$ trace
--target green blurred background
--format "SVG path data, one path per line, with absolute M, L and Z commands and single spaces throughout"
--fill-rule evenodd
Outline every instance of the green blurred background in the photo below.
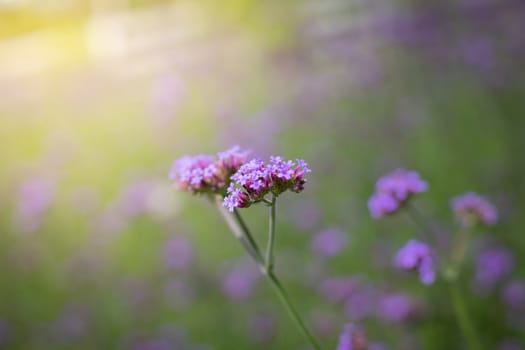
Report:
M 225 279 L 234 271 L 248 269 L 244 254 L 213 206 L 201 198 L 174 191 L 166 176 L 174 159 L 186 154 L 215 153 L 237 144 L 265 157 L 272 154 L 305 159 L 313 170 L 304 193 L 283 195 L 278 204 L 277 270 L 306 319 L 327 349 L 335 349 L 340 329 L 350 319 L 340 304 L 329 303 L 317 291 L 324 277 L 357 276 L 372 288 L 407 293 L 424 305 L 424 315 L 413 322 L 392 324 L 373 316 L 361 320 L 370 339 L 386 344 L 388 349 L 458 349 L 465 348 L 440 282 L 428 289 L 414 279 L 394 273 L 388 264 L 394 251 L 415 232 L 415 227 L 403 216 L 377 222 L 370 220 L 366 204 L 378 176 L 399 167 L 418 170 L 431 188 L 416 204 L 446 232 L 454 231 L 449 199 L 470 189 L 490 196 L 501 211 L 501 222 L 496 228 L 478 233 L 512 249 L 515 258 L 514 276 L 523 276 L 525 188 L 524 184 L 525 110 L 523 64 L 525 57 L 525 5 L 520 1 L 388 1 L 298 0 L 148 1 L 118 0 L 66 1 L 0 0 L 0 217 L 0 349 L 307 349 L 266 283 L 249 277 L 246 295 L 233 297 L 224 291 Z M 469 296 L 469 305 L 488 350 L 503 340 L 525 341 L 523 321 L 509 320 L 497 292 L 479 295 L 471 291 L 472 273 L 466 274 L 462 285 Z M 310 240 L 323 229 L 338 228 L 349 239 L 342 254 L 328 259 L 314 255 Z M 261 242 L 266 231 L 266 211 L 262 206 L 244 211 Z M 469 272 L 474 268 L 474 255 L 471 251 Z

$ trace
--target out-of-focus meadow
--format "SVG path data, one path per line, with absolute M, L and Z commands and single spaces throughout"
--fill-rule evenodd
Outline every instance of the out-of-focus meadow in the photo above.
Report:
M 213 206 L 204 199 L 174 191 L 167 176 L 173 160 L 185 154 L 215 153 L 237 144 L 265 157 L 272 154 L 305 159 L 312 170 L 305 191 L 279 198 L 276 256 L 276 268 L 301 312 L 326 349 L 334 349 L 342 327 L 348 320 L 360 323 L 378 350 L 382 343 L 385 349 L 461 349 L 465 346 L 441 282 L 426 288 L 413 275 L 401 274 L 392 267 L 392 258 L 400 245 L 415 234 L 416 228 L 404 215 L 373 222 L 366 205 L 379 175 L 399 167 L 417 170 L 429 184 L 429 191 L 415 202 L 441 232 L 445 242 L 456 232 L 449 198 L 470 190 L 487 195 L 501 211 L 499 225 L 477 232 L 460 285 L 468 296 L 468 308 L 487 349 L 518 349 L 525 343 L 525 289 L 524 285 L 525 139 L 525 4 L 518 0 L 449 1 L 317 0 L 272 1 L 240 0 L 207 1 L 87 0 L 68 1 L 0 0 L 0 228 L 0 349 L 307 349 L 306 345 Z M 509 265 L 489 286 L 479 284 L 480 262 L 480 256 L 497 246 Z M 266 209 L 260 205 L 243 210 L 258 239 L 266 238 Z

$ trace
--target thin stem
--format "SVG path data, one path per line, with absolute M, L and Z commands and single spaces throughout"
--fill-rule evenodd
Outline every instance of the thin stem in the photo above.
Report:
M 481 350 L 482 348 L 477 335 L 474 327 L 466 309 L 464 301 L 460 290 L 458 286 L 454 280 L 449 285 L 449 291 L 455 314 L 458 324 L 471 350 Z
M 217 207 L 235 236 L 243 245 L 248 253 L 255 261 L 258 265 L 261 271 L 268 279 L 288 313 L 305 338 L 315 350 L 322 350 L 317 341 L 308 329 L 293 305 L 286 291 L 271 268 L 269 269 L 261 255 L 257 245 L 246 224 L 242 218 L 239 212 L 235 211 L 233 217 L 222 205 L 220 198 L 218 196 L 216 200 Z M 270 214 L 271 217 L 270 226 L 274 228 L 269 230 L 273 231 L 273 238 L 275 235 L 275 198 L 273 198 L 273 214 L 271 209 Z M 269 253 L 272 257 L 273 251 Z
M 460 230 L 457 240 L 457 242 L 452 253 L 451 258 L 452 263 L 458 268 L 462 263 L 467 250 L 469 239 L 470 241 L 470 234 L 472 230 L 468 226 Z
M 240 226 L 244 235 L 247 239 L 251 245 L 253 249 L 257 254 L 258 255 L 261 262 L 262 262 L 262 255 L 258 245 L 256 241 L 250 231 L 244 220 L 237 209 L 234 209 L 234 217 Z
M 266 261 L 266 268 L 269 273 L 273 272 L 274 261 L 274 257 L 275 233 L 275 227 L 276 205 L 276 199 L 274 195 L 272 195 L 272 199 L 271 204 L 269 208 L 269 230 L 268 239 L 265 263 Z
M 260 253 L 252 244 L 248 238 L 247 240 L 245 233 L 249 231 L 244 231 L 244 228 L 235 221 L 230 213 L 222 204 L 220 197 L 216 197 L 216 205 L 219 211 L 230 228 L 235 237 L 238 239 L 248 253 L 255 261 L 259 266 L 263 266 L 264 262 L 262 257 Z
M 277 277 L 272 271 L 268 271 L 266 275 L 268 279 L 288 313 L 300 331 L 314 349 L 321 350 L 321 348 L 317 341 L 308 329 L 297 311 L 294 307 L 288 295 Z
M 421 231 L 423 233 L 422 238 L 426 240 L 430 240 L 429 239 L 433 233 L 433 231 L 429 226 L 426 221 L 426 220 L 416 207 L 414 206 L 410 203 L 406 203 L 407 212 L 412 220 L 420 229 L 421 230 L 417 232 L 421 235 Z

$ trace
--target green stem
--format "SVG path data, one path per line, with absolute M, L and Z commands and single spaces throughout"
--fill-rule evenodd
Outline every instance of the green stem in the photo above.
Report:
M 235 218 L 237 222 L 240 226 L 245 236 L 258 256 L 260 261 L 262 262 L 262 255 L 258 245 L 245 222 L 237 209 L 236 210 L 235 208 L 233 213 Z
M 275 196 L 272 200 L 273 204 L 270 210 L 270 237 L 268 247 L 267 256 L 270 257 L 266 262 L 262 257 L 256 242 L 250 232 L 246 224 L 242 218 L 239 212 L 235 211 L 233 216 L 222 206 L 221 199 L 217 196 L 216 201 L 217 207 L 236 238 L 241 242 L 248 253 L 257 264 L 263 274 L 267 277 L 269 282 L 272 286 L 291 318 L 305 338 L 315 350 L 322 350 L 317 341 L 308 329 L 297 311 L 293 305 L 286 291 L 273 271 L 273 245 L 275 237 Z M 272 261 L 272 265 L 268 264 L 267 261 Z
M 449 284 L 449 291 L 452 303 L 454 308 L 454 312 L 459 326 L 471 350 L 481 350 L 482 348 L 477 335 L 474 327 L 466 309 L 464 301 L 461 292 L 458 287 L 455 281 L 454 281 Z
M 417 208 L 410 203 L 406 203 L 407 212 L 412 220 L 420 229 L 421 230 L 417 232 L 423 237 L 420 237 L 428 241 L 432 234 L 433 234 L 433 230 L 427 224 L 425 219 L 421 213 L 417 209 Z
M 228 225 L 234 235 L 240 242 L 248 253 L 255 261 L 259 266 L 265 265 L 263 259 L 257 247 L 252 244 L 250 240 L 246 238 L 247 234 L 245 229 L 235 221 L 230 213 L 223 205 L 220 197 L 216 197 L 216 205 L 223 218 Z
M 321 348 L 317 341 L 308 329 L 297 311 L 294 307 L 288 295 L 275 274 L 271 271 L 267 271 L 266 275 L 268 279 L 288 313 L 300 331 L 314 349 L 321 350 Z
M 269 231 L 267 247 L 266 254 L 266 268 L 269 274 L 273 271 L 274 261 L 274 257 L 275 233 L 275 227 L 276 205 L 276 200 L 275 196 L 272 196 L 272 200 L 269 209 Z

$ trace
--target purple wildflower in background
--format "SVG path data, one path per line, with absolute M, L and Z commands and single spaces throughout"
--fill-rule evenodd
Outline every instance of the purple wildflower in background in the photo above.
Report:
M 348 323 L 350 324 L 346 324 L 340 336 L 338 344 L 336 350 L 365 350 L 368 348 L 367 343 L 367 339 L 364 331 L 358 328 L 354 324 Z
M 343 309 L 346 315 L 353 321 L 359 321 L 364 319 L 372 315 L 374 311 L 377 301 L 377 293 L 374 289 L 369 287 L 361 288 L 354 291 L 346 300 L 344 304 Z
M 523 348 L 517 341 L 513 340 L 505 340 L 496 345 L 496 350 L 523 350 Z
M 333 257 L 339 255 L 346 247 L 348 243 L 348 239 L 346 233 L 339 229 L 335 228 L 330 228 L 332 229 L 327 229 L 320 232 L 312 238 L 311 247 L 314 253 L 319 256 L 324 257 Z
M 490 288 L 507 276 L 511 273 L 514 266 L 514 259 L 512 254 L 508 249 L 501 247 L 491 247 L 480 254 L 477 259 L 476 264 L 476 281 L 483 287 Z
M 368 205 L 371 216 L 376 219 L 397 212 L 413 195 L 425 192 L 428 187 L 427 183 L 421 179 L 418 173 L 414 171 L 410 171 L 402 169 L 397 169 L 390 173 L 385 175 L 378 180 L 376 184 L 376 192 L 369 198 Z
M 421 282 L 427 285 L 432 284 L 435 280 L 436 275 L 435 270 L 436 267 L 432 251 L 430 247 L 424 243 L 414 240 L 410 240 L 397 254 L 395 258 L 395 265 L 401 269 L 410 270 L 418 270 Z
M 514 280 L 509 283 L 503 288 L 501 298 L 503 302 L 509 309 L 516 310 L 525 310 L 525 282 L 521 280 Z
M 339 325 L 340 323 L 339 318 L 336 314 L 332 313 L 322 310 L 315 310 L 311 313 L 310 322 L 317 333 L 320 337 L 327 338 L 333 338 L 339 331 Z
M 261 344 L 268 344 L 274 339 L 276 332 L 275 322 L 273 318 L 267 315 L 258 315 L 249 321 L 248 326 L 248 332 L 251 339 L 255 342 Z
M 192 245 L 190 241 L 186 237 L 180 236 L 172 238 L 165 244 L 164 251 L 164 264 L 167 270 L 171 270 L 178 271 L 183 270 L 189 266 L 192 261 L 194 257 L 194 253 Z
M 44 179 L 34 179 L 25 182 L 21 185 L 18 191 L 18 203 L 15 216 L 15 221 L 21 230 L 28 233 L 32 233 L 38 230 L 41 224 L 45 212 L 50 208 L 55 196 L 55 187 L 53 183 Z
M 186 190 L 192 193 L 213 193 L 224 194 L 230 180 L 230 176 L 236 172 L 248 159 L 249 151 L 243 150 L 238 146 L 235 146 L 223 152 L 219 152 L 216 157 L 209 155 L 185 156 L 175 161 L 169 175 L 170 180 L 174 182 L 176 188 L 180 190 Z
M 334 277 L 332 278 L 328 278 L 321 282 L 319 286 L 318 291 L 321 295 L 329 301 L 333 303 L 342 303 L 356 291 L 359 286 L 359 281 L 355 278 Z
M 378 311 L 378 316 L 382 319 L 389 322 L 394 322 L 394 323 L 410 321 L 411 320 L 418 316 L 419 311 L 417 306 L 413 300 L 407 295 L 399 293 L 390 294 L 383 297 L 379 304 Z
M 264 196 L 271 192 L 276 196 L 288 190 L 298 193 L 302 191 L 306 182 L 304 175 L 311 171 L 303 160 L 298 159 L 294 162 L 290 160 L 286 161 L 279 157 L 272 156 L 269 163 L 265 163 L 260 159 L 256 158 L 241 166 L 237 172 L 231 178 L 232 182 L 228 188 L 227 192 L 227 196 L 224 200 L 223 205 L 232 211 L 236 208 L 246 208 L 252 204 L 264 200 Z
M 1 346 L 5 345 L 8 341 L 10 337 L 10 328 L 6 320 L 0 319 L 0 346 Z
M 252 294 L 254 288 L 260 277 L 257 267 L 252 263 L 243 261 L 234 266 L 225 276 L 222 283 L 222 292 L 233 301 L 239 302 L 248 299 Z
M 452 199 L 451 204 L 453 210 L 456 216 L 463 226 L 471 226 L 478 222 L 485 225 L 493 225 L 497 223 L 498 219 L 498 213 L 496 208 L 487 199 L 472 192 L 469 192 Z

